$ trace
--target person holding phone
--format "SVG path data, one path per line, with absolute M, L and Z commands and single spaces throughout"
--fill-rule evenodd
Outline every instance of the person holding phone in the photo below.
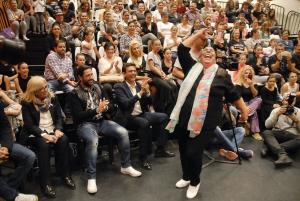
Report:
M 252 67 L 250 66 L 245 66 L 240 72 L 238 79 L 236 83 L 236 87 L 243 99 L 246 103 L 250 111 L 249 113 L 250 125 L 250 130 L 253 135 L 251 136 L 257 140 L 262 140 L 262 139 L 259 133 L 260 132 L 259 121 L 257 113 L 257 109 L 259 109 L 262 101 L 261 98 L 257 97 L 258 93 L 257 86 L 254 80 L 255 73 Z

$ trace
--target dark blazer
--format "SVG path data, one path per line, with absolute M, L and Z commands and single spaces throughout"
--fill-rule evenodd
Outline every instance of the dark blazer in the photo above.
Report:
M 41 137 L 41 135 L 44 131 L 39 128 L 40 116 L 40 112 L 36 110 L 36 109 L 33 103 L 22 101 L 22 113 L 24 124 L 24 128 L 27 138 L 29 135 L 33 135 L 37 137 Z M 54 124 L 55 130 L 57 129 L 62 131 L 63 127 L 63 122 L 62 111 L 59 103 L 57 98 L 53 97 L 51 100 L 51 104 L 49 108 L 50 113 Z
M 6 147 L 10 152 L 13 144 L 12 130 L 9 122 L 6 115 L 5 115 L 4 111 L 4 107 L 5 107 L 3 103 L 1 101 L 0 104 L 0 142 L 1 146 Z
M 141 107 L 143 113 L 149 111 L 149 107 L 151 103 L 151 97 L 149 96 L 143 95 L 140 100 L 137 95 L 133 96 L 129 87 L 126 82 L 122 82 L 124 83 L 118 83 L 114 85 L 114 89 L 116 94 L 116 97 L 119 108 L 120 109 L 116 119 L 115 120 L 120 124 L 124 126 L 126 125 L 128 118 L 131 114 L 134 108 L 135 103 L 139 100 Z M 141 86 L 137 81 L 136 83 L 136 89 L 137 93 L 141 91 Z

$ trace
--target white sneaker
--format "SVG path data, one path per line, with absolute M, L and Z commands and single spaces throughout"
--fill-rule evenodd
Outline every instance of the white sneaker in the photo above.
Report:
M 136 170 L 131 166 L 130 166 L 126 168 L 122 168 L 121 166 L 121 173 L 125 175 L 130 175 L 132 177 L 138 177 L 142 175 L 142 174 L 141 172 Z
M 28 36 L 24 35 L 23 38 L 24 41 L 29 41 L 30 39 L 26 37 Z
M 17 197 L 16 196 L 15 201 L 38 201 L 38 197 L 36 195 L 32 194 L 25 194 L 19 193 Z
M 88 179 L 87 188 L 88 193 L 93 194 L 97 193 L 97 190 L 96 179 Z
M 195 197 L 196 197 L 200 187 L 200 183 L 196 186 L 189 185 L 188 190 L 187 188 L 186 197 L 190 199 L 191 199 Z
M 190 183 L 190 181 L 187 181 L 183 179 L 180 179 L 180 180 L 176 182 L 175 186 L 177 187 L 175 188 L 182 188 L 187 187 Z

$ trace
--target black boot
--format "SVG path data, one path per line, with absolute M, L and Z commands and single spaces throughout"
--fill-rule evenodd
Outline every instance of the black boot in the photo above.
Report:
M 292 165 L 293 161 L 286 153 L 281 153 L 280 155 L 279 153 L 278 159 L 275 161 L 274 162 L 275 167 L 278 168 L 288 167 L 288 166 Z

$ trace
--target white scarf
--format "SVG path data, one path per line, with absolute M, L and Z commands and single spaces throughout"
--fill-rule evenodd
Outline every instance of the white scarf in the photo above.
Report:
M 186 129 L 190 131 L 190 137 L 196 137 L 201 131 L 206 115 L 207 110 L 209 93 L 211 84 L 213 80 L 218 69 L 218 64 L 214 64 L 206 69 L 204 74 L 198 85 L 191 113 L 188 124 L 188 128 Z M 175 127 L 178 122 L 181 109 L 186 99 L 196 80 L 201 73 L 203 69 L 203 65 L 201 63 L 197 62 L 191 69 L 182 83 L 178 95 L 177 101 L 175 106 L 170 116 L 170 120 L 171 119 L 166 128 L 170 133 L 174 132 Z M 200 115 L 197 109 L 201 108 Z M 206 89 L 204 90 L 201 89 Z

